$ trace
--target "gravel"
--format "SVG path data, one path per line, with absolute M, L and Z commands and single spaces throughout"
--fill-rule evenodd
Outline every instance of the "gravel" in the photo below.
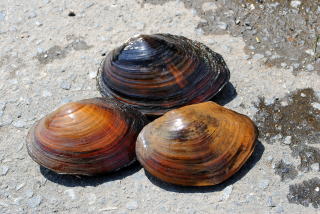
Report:
M 134 210 L 138 209 L 139 205 L 138 207 L 138 202 L 136 201 L 130 201 L 126 204 L 126 208 L 129 210 Z

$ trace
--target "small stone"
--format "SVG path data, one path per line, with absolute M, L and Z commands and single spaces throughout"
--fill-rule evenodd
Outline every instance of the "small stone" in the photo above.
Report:
M 87 9 L 95 5 L 95 3 L 91 2 L 89 2 L 85 4 L 85 8 Z
M 37 13 L 33 11 L 29 13 L 27 17 L 29 19 L 37 17 Z
M 267 51 L 264 53 L 268 56 L 271 56 L 272 54 L 272 52 L 271 51 Z
M 126 204 L 126 208 L 129 210 L 134 210 L 138 208 L 138 204 L 137 201 L 130 201 Z
M 277 208 L 276 206 L 276 212 L 279 213 L 283 213 L 284 211 L 284 210 L 282 206 L 278 206 Z
M 6 103 L 4 102 L 0 102 L 0 118 L 2 116 L 6 106 Z
M 61 88 L 65 90 L 70 90 L 71 88 L 71 83 L 66 81 L 63 81 L 60 85 Z
M 204 32 L 201 28 L 197 28 L 196 30 L 196 34 L 199 35 L 203 35 L 204 33 Z
M 297 8 L 301 5 L 301 1 L 293 0 L 295 1 L 291 1 L 290 3 L 291 7 L 293 7 Z
M 235 22 L 236 25 L 239 25 L 240 24 L 240 20 L 238 19 L 236 19 Z
M 265 57 L 264 56 L 263 54 L 255 54 L 255 56 L 254 54 L 252 58 L 255 60 L 259 60 Z
M 207 43 L 210 45 L 216 44 L 217 42 L 213 39 L 208 39 Z
M 310 165 L 310 168 L 313 170 L 311 171 L 318 172 L 320 168 L 319 166 L 319 163 L 314 163 Z
M 267 206 L 270 207 L 276 207 L 275 203 L 273 201 L 271 196 L 270 195 L 267 199 Z
M 218 25 L 217 23 L 218 28 L 223 29 L 221 30 L 226 30 L 228 26 L 226 23 L 222 22 L 218 22 Z
M 17 191 L 24 187 L 25 185 L 25 183 L 22 183 L 16 186 L 16 191 Z
M 315 52 L 311 49 L 309 49 L 305 51 L 306 53 L 312 56 L 316 55 L 315 54 Z
M 298 63 L 294 63 L 292 64 L 295 69 L 299 68 L 300 66 L 300 64 Z
M 312 107 L 318 110 L 320 110 L 320 103 L 314 102 L 310 104 L 312 105 Z
M 258 185 L 259 187 L 259 188 L 264 190 L 265 189 L 269 186 L 269 182 L 271 181 L 265 179 L 263 180 L 261 180 Z
M 306 67 L 307 71 L 313 71 L 314 70 L 314 66 L 312 64 L 308 64 Z
M 8 173 L 9 169 L 9 167 L 7 166 L 2 166 L 0 171 L 0 175 L 3 176 L 4 176 Z
M 271 155 L 267 157 L 267 161 L 270 163 L 272 163 L 273 159 L 274 161 L 273 155 L 272 157 Z
M 233 188 L 233 185 L 230 185 L 228 186 L 224 189 L 222 194 L 219 199 L 219 201 L 223 201 L 227 200 L 230 196 L 232 192 Z
M 283 142 L 284 144 L 289 145 L 291 144 L 292 140 L 292 136 L 286 136 Z
M 13 120 L 11 116 L 9 115 L 5 115 L 1 118 L 0 123 L 0 127 L 10 125 L 11 124 Z
M 36 25 L 39 27 L 43 25 L 43 24 L 38 21 L 36 21 L 35 24 Z
M 42 48 L 38 47 L 37 49 L 37 53 L 40 54 L 45 52 L 46 51 Z
M 31 198 L 33 195 L 34 194 L 32 190 L 31 189 L 27 189 L 29 190 L 26 190 L 25 194 L 27 198 Z
M 287 66 L 287 63 L 281 63 L 282 64 L 280 64 L 282 68 L 283 66 L 283 68 Z
M 27 125 L 25 121 L 23 120 L 16 120 L 18 121 L 14 121 L 12 124 L 14 127 L 19 128 L 23 128 Z
M 89 78 L 92 79 L 96 78 L 97 74 L 97 72 L 96 71 L 93 71 L 89 72 Z
M 5 16 L 6 16 L 4 12 L 2 11 L 0 11 L 0 21 L 4 21 L 5 20 Z
M 249 60 L 250 58 L 250 56 L 248 55 L 246 55 L 244 56 L 243 57 L 244 60 Z
M 71 200 L 75 200 L 77 198 L 75 193 L 73 189 L 68 189 L 63 192 L 68 195 L 71 199 Z
M 28 206 L 32 208 L 38 207 L 41 203 L 42 201 L 42 197 L 40 196 L 35 196 L 31 198 L 28 200 Z
M 306 94 L 302 93 L 299 95 L 302 97 L 306 97 Z
M 43 92 L 42 90 L 42 95 L 43 97 L 47 97 L 52 96 L 52 93 L 50 91 L 44 90 Z
M 223 45 L 223 49 L 228 53 L 231 53 L 232 49 L 231 47 L 227 45 Z

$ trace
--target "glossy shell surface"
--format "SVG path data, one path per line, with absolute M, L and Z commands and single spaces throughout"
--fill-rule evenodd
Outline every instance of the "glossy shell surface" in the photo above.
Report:
M 145 126 L 138 137 L 136 145 L 136 152 L 138 160 L 149 173 L 166 182 L 179 185 L 192 186 L 206 186 L 218 184 L 224 181 L 240 169 L 253 152 L 257 135 L 256 127 L 248 117 L 235 112 L 212 102 L 203 103 L 186 106 L 169 112 Z
M 161 115 L 168 111 L 182 106 L 201 102 L 209 100 L 215 95 L 225 86 L 229 79 L 230 73 L 221 55 L 216 53 L 200 42 L 190 40 L 182 36 L 178 36 L 167 34 L 155 34 L 151 35 L 139 35 L 132 38 L 122 45 L 109 53 L 102 64 L 97 76 L 97 87 L 103 96 L 110 96 L 115 98 L 138 109 L 143 113 L 149 115 Z
M 145 115 L 112 99 L 93 98 L 75 102 L 67 103 L 37 122 L 30 130 L 27 139 L 27 150 L 32 159 L 39 164 L 58 173 L 67 174 L 94 175 L 114 171 L 130 164 L 135 160 L 135 144 L 138 134 L 146 123 Z

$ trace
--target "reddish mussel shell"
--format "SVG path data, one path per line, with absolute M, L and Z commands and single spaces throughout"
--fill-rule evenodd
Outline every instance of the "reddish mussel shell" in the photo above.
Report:
M 113 99 L 93 98 L 75 102 L 67 103 L 35 123 L 28 133 L 27 142 L 27 150 L 32 159 L 39 164 L 58 173 L 65 174 L 94 175 L 114 171 L 126 166 L 133 162 L 136 158 L 135 153 L 135 142 L 138 134 L 143 127 L 147 122 L 145 116 L 139 112 Z
M 121 46 L 111 51 L 106 57 L 97 75 L 97 86 L 102 95 L 113 97 L 124 103 L 129 104 L 147 115 L 161 115 L 170 110 L 186 105 L 208 101 L 220 91 L 226 84 L 229 81 L 230 73 L 225 62 L 220 54 L 216 53 L 202 43 L 188 39 L 182 36 L 178 36 L 169 34 L 154 34 L 152 35 L 138 35 L 130 39 Z
M 136 148 L 137 159 L 147 171 L 156 177 L 166 182 L 179 185 L 190 186 L 206 186 L 218 184 L 226 180 L 241 168 L 253 152 L 257 135 L 257 130 L 254 124 L 248 117 L 223 107 L 213 102 L 204 102 L 206 103 L 195 104 L 179 108 L 168 112 L 144 127 L 137 139 Z

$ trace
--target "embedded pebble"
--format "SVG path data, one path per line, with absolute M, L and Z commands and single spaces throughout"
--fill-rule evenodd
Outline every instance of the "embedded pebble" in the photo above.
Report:
M 307 70 L 309 71 L 313 71 L 314 70 L 314 66 L 312 64 L 308 64 L 306 67 Z
M 17 191 L 24 187 L 25 185 L 25 183 L 22 183 L 18 185 L 17 184 L 16 189 Z
M 0 174 L 1 176 L 5 176 L 8 172 L 9 171 L 9 167 L 7 166 L 2 166 L 1 169 Z
M 261 180 L 258 184 L 259 188 L 264 189 L 266 189 L 269 185 L 270 181 L 265 179 L 263 180 Z
M 311 102 L 312 107 L 318 110 L 320 110 L 320 103 L 313 102 L 312 104 Z
M 301 5 L 301 1 L 294 0 L 290 2 L 290 4 L 291 6 L 296 8 L 300 6 Z
M 270 207 L 276 207 L 275 203 L 273 201 L 271 196 L 270 195 L 267 199 L 267 206 Z
M 284 144 L 289 145 L 290 145 L 292 140 L 292 136 L 286 136 L 283 142 Z
M 219 199 L 219 201 L 223 201 L 227 200 L 230 196 L 233 190 L 233 185 L 231 185 L 227 186 L 223 191 L 222 194 Z
M 47 90 L 43 90 L 42 92 L 42 96 L 44 97 L 48 97 L 53 95 L 52 94 L 51 92 Z
M 309 49 L 305 51 L 306 53 L 312 56 L 316 55 L 315 54 L 313 50 L 311 49 Z
M 60 85 L 61 88 L 65 90 L 70 90 L 71 88 L 71 83 L 66 81 L 63 81 Z
M 37 21 L 36 20 L 35 25 L 39 27 L 43 25 L 41 22 Z
M 68 189 L 63 192 L 69 196 L 71 200 L 75 200 L 77 198 L 74 190 L 72 189 Z
M 19 120 L 15 121 L 11 124 L 15 127 L 18 128 L 22 128 L 26 127 L 27 124 L 26 121 L 22 120 Z
M 256 54 L 254 55 L 253 55 L 252 59 L 257 60 L 264 58 L 264 55 L 262 54 Z
M 130 201 L 126 204 L 126 208 L 129 210 L 134 210 L 138 208 L 138 202 L 136 201 Z
M 223 22 L 220 22 L 217 24 L 218 28 L 219 28 L 223 30 L 226 30 L 228 26 L 227 24 Z
M 0 11 L 0 21 L 4 21 L 5 19 L 5 15 L 6 17 L 5 13 Z
M 42 197 L 40 196 L 35 196 L 31 198 L 28 200 L 28 206 L 32 208 L 38 207 L 41 203 L 42 201 Z
M 97 74 L 97 72 L 96 71 L 93 71 L 89 72 L 89 78 L 92 79 L 96 78 Z
M 29 190 L 26 190 L 25 194 L 27 198 L 31 198 L 33 195 L 34 194 L 32 190 L 31 189 L 27 189 Z
M 314 163 L 310 165 L 311 170 L 315 172 L 318 172 L 320 168 L 319 163 Z
M 6 103 L 5 102 L 0 102 L 0 118 L 3 114 L 4 109 L 5 111 Z
M 37 13 L 33 11 L 29 13 L 27 17 L 29 19 L 37 17 Z

